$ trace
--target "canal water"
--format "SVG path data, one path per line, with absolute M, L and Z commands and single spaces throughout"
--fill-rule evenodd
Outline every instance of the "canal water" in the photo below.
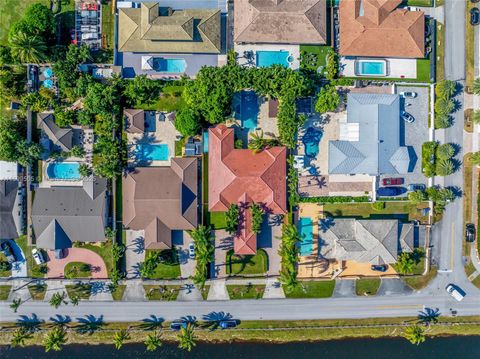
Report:
M 0 359 L 47 358 L 78 359 L 117 358 L 134 359 L 165 358 L 225 359 L 248 358 L 263 359 L 328 359 L 332 358 L 339 359 L 408 359 L 412 358 L 433 359 L 480 359 L 480 336 L 466 336 L 464 337 L 448 337 L 429 339 L 419 346 L 414 346 L 402 338 L 368 339 L 356 339 L 329 341 L 312 343 L 270 344 L 251 343 L 211 344 L 199 344 L 189 353 L 182 351 L 173 345 L 165 345 L 153 353 L 147 352 L 143 344 L 134 344 L 126 345 L 119 351 L 111 345 L 66 345 L 61 352 L 53 352 L 45 353 L 43 347 L 11 348 L 4 346 L 0 346 Z

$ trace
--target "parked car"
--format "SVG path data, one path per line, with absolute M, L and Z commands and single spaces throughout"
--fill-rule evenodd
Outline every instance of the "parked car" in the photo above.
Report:
M 36 248 L 33 248 L 32 251 L 32 256 L 38 266 L 39 265 L 45 263 L 45 260 L 41 251 Z
M 422 191 L 426 190 L 426 185 L 424 184 L 409 184 L 408 187 L 408 191 Z
M 396 185 L 401 185 L 404 183 L 404 179 L 402 178 L 384 178 L 382 181 L 383 186 Z
M 371 270 L 373 271 L 386 272 L 388 268 L 388 265 L 384 264 L 386 265 L 371 265 Z
M 480 0 L 470 0 L 472 4 L 473 3 L 478 3 Z
M 182 327 L 185 328 L 187 328 L 187 323 L 183 321 L 175 321 L 170 324 L 170 329 L 173 331 L 180 331 Z
M 188 247 L 189 257 L 190 259 L 194 259 L 195 257 L 195 245 L 192 241 L 192 243 L 190 243 Z
M 456 285 L 450 284 L 448 286 L 447 284 L 446 290 L 452 297 L 458 301 L 462 301 L 466 294 L 466 293 L 458 287 Z
M 58 259 L 63 259 L 65 255 L 63 249 L 56 249 L 55 252 L 55 258 Z
M 396 196 L 406 192 L 405 188 L 403 187 L 380 187 L 377 191 L 378 196 Z
M 402 113 L 402 118 L 405 122 L 409 123 L 413 123 L 415 121 L 414 117 L 410 114 L 404 111 Z
M 475 225 L 471 223 L 467 223 L 469 224 L 466 224 L 466 241 L 469 242 L 474 242 L 475 240 Z
M 475 26 L 479 24 L 480 22 L 480 10 L 477 8 L 475 7 L 470 10 L 470 24 L 473 26 Z
M 0 251 L 3 253 L 7 260 L 9 264 L 16 262 L 16 259 L 12 248 L 9 242 L 2 242 L 0 246 Z
M 221 322 L 220 320 L 219 326 L 223 329 L 233 328 L 237 326 L 237 324 L 236 320 L 222 320 Z
M 400 96 L 404 97 L 405 98 L 415 98 L 417 97 L 417 93 L 415 92 L 410 91 L 406 91 L 404 92 L 400 92 Z

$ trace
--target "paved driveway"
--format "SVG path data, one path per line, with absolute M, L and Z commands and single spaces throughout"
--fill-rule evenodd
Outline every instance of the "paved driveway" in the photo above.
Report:
M 196 263 L 196 260 L 189 258 L 189 253 L 188 248 L 190 243 L 193 243 L 193 240 L 187 231 L 175 231 L 172 239 L 172 243 L 177 250 L 179 260 L 180 264 L 181 278 L 188 278 L 193 275 L 194 275 Z
M 349 297 L 356 296 L 355 291 L 355 280 L 337 280 L 335 284 L 334 292 L 333 293 L 333 297 Z
M 47 262 L 48 269 L 47 278 L 59 278 L 64 277 L 64 269 L 66 265 L 71 262 L 81 262 L 89 264 L 92 269 L 91 278 L 98 279 L 108 278 L 106 266 L 101 256 L 90 250 L 82 248 L 70 248 L 65 250 L 65 257 L 61 259 L 56 259 L 55 256 L 54 251 L 48 251 L 49 260 Z
M 393 278 L 383 278 L 380 287 L 376 295 L 401 295 L 403 294 L 407 295 L 412 293 L 412 289 L 405 284 L 401 279 Z
M 126 230 L 126 250 L 125 254 L 126 258 L 126 263 L 127 279 L 140 277 L 139 268 L 139 263 L 143 262 L 145 258 L 144 239 L 144 230 Z
M 26 257 L 21 248 L 17 244 L 14 240 L 8 240 L 9 244 L 10 244 L 13 251 L 16 259 L 18 260 L 12 264 L 11 277 L 14 278 L 27 277 L 27 264 Z

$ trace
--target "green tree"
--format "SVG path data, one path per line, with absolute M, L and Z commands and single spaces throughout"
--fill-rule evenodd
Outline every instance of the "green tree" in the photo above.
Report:
M 15 314 L 22 303 L 22 301 L 19 297 L 19 299 L 13 299 L 12 304 L 11 302 L 10 307 L 14 312 Z
M 410 253 L 406 253 L 404 252 L 399 255 L 397 260 L 396 267 L 397 271 L 402 274 L 408 274 L 413 272 L 415 261 Z
M 58 292 L 57 292 L 53 294 L 49 302 L 50 305 L 57 309 L 62 303 L 67 304 L 67 303 L 65 300 L 66 295 L 65 292 L 60 293 Z
M 10 46 L 12 57 L 17 60 L 23 63 L 34 63 L 38 64 L 43 62 L 46 58 L 47 47 L 44 41 L 40 36 L 34 35 L 30 35 L 24 32 L 17 32 L 10 40 Z
M 154 351 L 161 346 L 162 346 L 161 337 L 160 332 L 159 334 L 156 330 L 154 333 L 148 335 L 144 343 L 145 343 L 147 351 Z
M 79 172 L 80 176 L 85 177 L 86 177 L 90 176 L 92 172 L 90 168 L 87 164 L 83 163 L 81 163 L 79 167 Z
M 267 142 L 264 137 L 263 132 L 264 131 L 256 131 L 252 133 L 250 139 L 248 143 L 248 148 L 252 150 L 254 154 L 260 152 L 267 146 Z
M 455 154 L 455 149 L 453 145 L 449 143 L 444 143 L 446 144 L 439 145 L 436 150 L 436 157 L 441 160 L 446 160 L 452 158 Z
M 375 211 L 379 211 L 380 212 L 384 210 L 386 205 L 385 202 L 382 201 L 372 202 L 372 207 Z
M 262 224 L 264 219 L 264 212 L 262 208 L 259 204 L 255 203 L 253 203 L 250 208 L 252 216 L 252 231 L 257 234 L 260 233 Z
M 32 3 L 26 10 L 22 20 L 20 21 L 24 21 L 27 27 L 29 34 L 33 34 L 42 36 L 46 40 L 54 34 L 56 30 L 56 22 L 52 12 L 48 7 L 40 3 Z
M 336 90 L 335 86 L 323 86 L 317 95 L 317 99 L 315 105 L 315 111 L 321 113 L 330 112 L 335 111 L 338 106 L 340 102 L 340 97 Z
M 406 328 L 404 332 L 404 337 L 411 343 L 415 345 L 418 345 L 424 342 L 425 342 L 426 338 L 425 332 L 423 328 L 417 325 L 413 325 Z
M 294 291 L 301 284 L 298 280 L 296 275 L 295 275 L 291 272 L 286 270 L 282 270 L 280 273 L 280 281 L 284 290 L 286 293 L 290 293 Z
M 211 262 L 214 252 L 215 248 L 213 244 L 214 237 L 211 234 L 211 228 L 201 225 L 196 229 L 192 230 L 190 233 L 195 245 L 196 255 L 196 266 L 195 273 L 192 279 L 194 283 L 200 285 L 203 290 L 207 277 L 207 265 Z
M 186 108 L 182 107 L 177 113 L 175 119 L 175 128 L 184 136 L 192 136 L 196 135 L 199 131 L 201 127 L 199 122 L 198 117 L 191 108 Z
M 117 350 L 121 349 L 125 341 L 130 339 L 130 335 L 127 330 L 123 329 L 122 330 L 115 332 L 113 340 L 114 345 Z
M 337 76 L 338 70 L 338 56 L 336 52 L 331 49 L 328 53 L 326 57 L 326 77 L 328 80 L 332 80 Z
M 51 350 L 57 351 L 61 351 L 62 349 L 62 345 L 63 345 L 67 342 L 66 333 L 63 327 L 59 327 L 57 326 L 46 334 L 43 344 L 45 348 L 45 351 L 48 352 Z
M 425 191 L 417 190 L 418 191 L 409 192 L 408 195 L 408 199 L 414 204 L 418 204 L 428 199 L 426 194 Z
M 75 144 L 72 148 L 72 150 L 70 152 L 71 155 L 75 157 L 82 158 L 85 156 L 85 152 L 84 148 L 80 147 L 76 145 Z
M 21 346 L 22 348 L 25 344 L 25 340 L 32 338 L 32 336 L 30 332 L 24 327 L 20 327 L 15 330 L 12 335 L 11 342 L 11 346 L 14 347 Z
M 473 91 L 475 95 L 480 95 L 480 78 L 476 78 L 474 81 L 473 86 Z
M 123 94 L 126 97 L 127 105 L 136 107 L 142 104 L 149 103 L 159 98 L 161 89 L 163 85 L 161 81 L 149 79 L 146 75 L 138 75 L 131 80 L 125 81 L 125 88 Z
M 450 159 L 445 159 L 447 160 L 443 160 L 437 161 L 436 166 L 436 174 L 439 176 L 447 176 L 455 172 L 455 167 L 454 162 Z
M 108 178 L 112 178 L 121 172 L 121 159 L 119 155 L 118 146 L 117 141 L 110 136 L 99 136 L 96 141 L 94 145 L 94 154 L 96 154 L 96 160 L 93 165 L 94 171 L 98 175 L 102 177 Z
M 3 65 L 11 64 L 13 60 L 11 55 L 10 46 L 0 45 L 0 66 L 5 66 Z
M 446 128 L 450 127 L 452 124 L 452 120 L 451 116 L 447 115 L 441 115 L 437 114 L 434 119 L 434 125 L 435 129 L 439 129 Z
M 479 166 L 480 164 L 480 152 L 475 152 L 471 154 L 471 160 L 472 164 Z
M 55 119 L 55 123 L 60 127 L 67 127 L 72 125 L 76 122 L 76 118 L 77 112 L 78 111 L 61 108 L 57 108 L 54 113 Z
M 480 110 L 474 110 L 472 118 L 473 123 L 478 124 L 480 123 Z
M 71 302 L 73 306 L 77 306 L 78 305 L 80 300 L 79 296 L 75 295 L 76 296 L 72 296 L 70 299 Z
M 236 233 L 238 229 L 239 215 L 239 208 L 237 204 L 231 204 L 227 211 L 225 215 L 226 217 L 226 231 L 231 235 L 235 234 Z
M 196 346 L 195 338 L 194 333 L 194 326 L 190 323 L 185 327 L 187 328 L 182 327 L 181 330 L 180 334 L 178 335 L 179 343 L 178 347 L 181 349 L 186 350 L 189 352 Z
M 455 103 L 452 99 L 438 98 L 435 102 L 434 108 L 435 110 L 436 116 L 446 117 L 447 116 L 454 111 L 455 107 Z
M 435 89 L 436 96 L 447 100 L 451 98 L 454 95 L 456 91 L 456 82 L 449 80 L 444 80 L 437 83 Z
M 125 252 L 126 247 L 122 244 L 118 244 L 114 242 L 112 245 L 112 257 L 114 262 L 118 262 Z M 112 238 L 113 240 L 113 237 Z
M 298 247 L 298 243 L 301 239 L 297 227 L 293 224 L 283 224 L 282 229 L 281 246 L 280 244 L 279 254 L 281 257 L 282 270 L 280 280 L 282 284 L 288 292 L 294 289 L 298 283 L 297 279 L 296 266 L 299 252 Z

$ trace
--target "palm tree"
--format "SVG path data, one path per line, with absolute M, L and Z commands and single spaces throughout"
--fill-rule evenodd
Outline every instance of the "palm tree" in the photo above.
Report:
M 472 118 L 473 123 L 477 124 L 480 123 L 480 110 L 474 110 Z
M 179 343 L 178 347 L 181 349 L 186 350 L 190 352 L 193 348 L 195 345 L 196 347 L 194 332 L 194 327 L 190 322 L 186 327 L 182 327 L 181 330 L 179 337 L 178 335 Z
M 160 333 L 159 333 L 155 331 L 153 334 L 149 334 L 147 337 L 147 338 L 144 343 L 145 343 L 147 351 L 154 351 L 159 347 L 163 344 L 162 343 L 160 339 Z
M 414 204 L 418 204 L 426 200 L 427 199 L 427 195 L 425 191 L 418 190 L 416 191 L 410 192 L 408 195 L 408 199 Z
M 57 292 L 53 294 L 51 300 L 50 298 L 49 304 L 57 309 L 62 303 L 67 303 L 64 301 L 65 297 L 65 292 L 61 292 L 63 293 L 61 294 L 58 292 Z
M 284 288 L 285 292 L 290 293 L 297 288 L 300 283 L 299 282 L 296 276 L 296 274 L 297 273 L 284 270 L 280 274 L 280 281 L 282 284 L 283 289 Z
M 23 301 L 19 298 L 20 299 L 14 299 L 12 302 L 12 304 L 10 304 L 10 308 L 15 312 L 13 313 L 16 313 L 18 309 L 22 302 Z
M 418 345 L 422 343 L 426 340 L 425 332 L 423 328 L 417 325 L 416 325 L 411 326 L 406 328 L 404 333 L 404 337 L 413 344 Z
M 266 141 L 264 138 L 263 131 L 259 131 L 258 133 L 257 131 L 251 134 L 251 138 L 248 144 L 248 148 L 254 151 L 253 152 L 253 153 L 257 153 L 263 150 L 266 145 Z
M 478 166 L 479 164 L 480 166 L 480 152 L 474 152 L 476 153 L 472 153 L 471 158 L 472 165 L 473 164 Z
M 451 98 L 455 93 L 456 91 L 456 82 L 454 81 L 448 80 L 444 80 L 437 83 L 435 90 L 437 96 L 447 99 Z
M 65 344 L 67 340 L 66 335 L 66 333 L 63 327 L 56 327 L 47 333 L 43 343 L 46 352 L 51 351 L 49 350 L 59 351 L 63 348 L 60 347 Z
M 452 158 L 455 154 L 455 149 L 452 144 L 448 143 L 446 143 L 439 146 L 438 147 L 436 153 L 437 157 L 441 160 L 444 160 Z
M 413 268 L 415 264 L 414 260 L 412 259 L 410 254 L 408 253 L 401 253 L 399 257 L 398 258 L 396 266 L 397 271 L 402 274 L 412 273 L 413 272 Z
M 479 95 L 480 95 L 480 78 L 476 78 L 474 81 L 473 86 L 473 90 L 474 94 Z
M 446 176 L 452 174 L 455 170 L 455 165 L 451 159 L 445 159 L 437 162 L 436 167 L 436 174 L 439 176 Z
M 11 346 L 13 347 L 20 346 L 24 346 L 25 344 L 25 340 L 31 338 L 31 334 L 25 327 L 21 327 L 19 328 L 13 332 L 13 335 L 11 339 Z
M 20 31 L 10 39 L 10 44 L 12 56 L 17 59 L 23 63 L 40 63 L 45 60 L 46 56 L 47 47 L 45 43 L 42 38 L 36 35 L 29 35 L 24 32 Z
M 76 296 L 72 296 L 71 300 L 70 298 L 72 305 L 77 306 L 79 303 L 79 298 L 80 300 L 79 296 L 75 295 Z
M 130 335 L 127 330 L 123 329 L 114 334 L 113 342 L 117 350 L 121 349 L 125 340 L 129 340 L 130 339 Z

